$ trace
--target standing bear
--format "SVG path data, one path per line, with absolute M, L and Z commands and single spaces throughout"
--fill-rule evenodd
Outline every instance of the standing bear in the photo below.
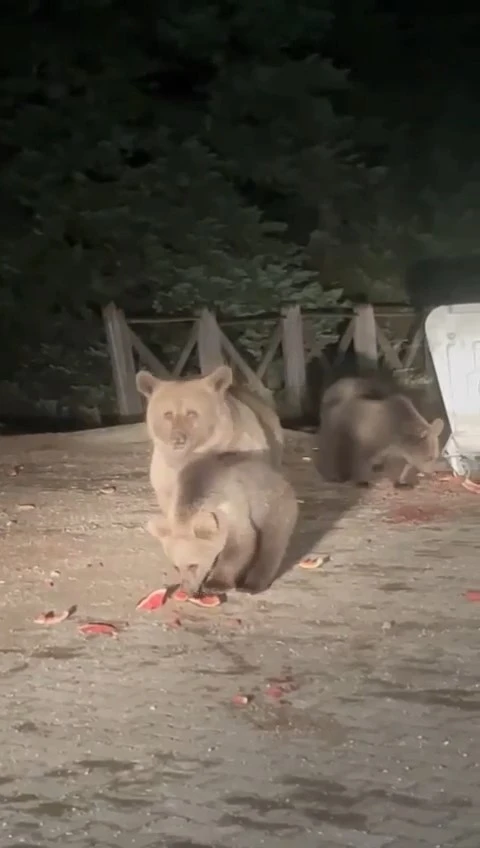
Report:
M 162 380 L 143 370 L 137 374 L 137 388 L 147 399 L 146 424 L 153 448 L 149 477 L 157 498 L 159 512 L 148 523 L 148 530 L 162 542 L 165 552 L 179 573 L 181 584 L 190 591 L 238 588 L 251 592 L 264 591 L 278 575 L 285 551 L 296 522 L 298 509 L 295 493 L 280 471 L 283 451 L 283 431 L 273 404 L 243 387 L 233 385 L 233 371 L 227 366 L 221 366 L 207 376 L 179 381 Z
M 280 467 L 283 454 L 283 431 L 273 403 L 263 399 L 245 387 L 234 385 L 232 369 L 224 364 L 206 376 L 182 380 L 162 380 L 146 371 L 140 371 L 136 376 L 137 389 L 147 400 L 146 423 L 153 450 L 150 471 L 150 480 L 156 495 L 160 511 L 165 513 L 171 500 L 179 471 L 192 459 L 206 453 L 237 452 L 260 452 L 276 468 Z

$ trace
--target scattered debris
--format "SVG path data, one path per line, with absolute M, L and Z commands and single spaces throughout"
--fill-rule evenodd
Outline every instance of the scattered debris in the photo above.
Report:
M 298 687 L 291 678 L 287 677 L 288 678 L 272 678 L 268 683 L 265 689 L 265 694 L 272 699 L 279 699 L 297 690 Z
M 113 624 L 105 622 L 86 622 L 78 627 L 79 632 L 86 636 L 93 635 L 108 635 L 116 639 L 118 635 L 118 628 Z
M 253 695 L 236 694 L 232 697 L 231 702 L 234 706 L 245 706 L 252 702 L 253 698 Z
M 301 560 L 297 563 L 297 567 L 304 569 L 311 570 L 317 569 L 329 561 L 331 558 L 329 554 L 319 554 L 319 555 L 307 557 Z
M 280 686 L 276 686 L 269 684 L 265 690 L 265 694 L 273 699 L 278 699 L 282 698 L 285 694 L 283 690 Z
M 480 590 L 468 590 L 464 593 L 464 597 L 469 601 L 474 602 L 480 602 Z
M 437 520 L 446 518 L 448 514 L 448 510 L 437 506 L 425 507 L 420 507 L 410 504 L 404 504 L 393 509 L 387 514 L 386 519 L 389 523 L 399 524 L 404 523 L 418 524 L 427 523 Z
M 20 464 L 18 464 L 11 467 L 11 468 L 7 470 L 7 476 L 10 477 L 16 477 L 23 469 L 24 471 L 24 466 Z
M 182 625 L 181 619 L 177 616 L 176 615 L 173 619 L 168 622 L 166 626 L 170 629 L 177 629 L 181 627 Z
M 60 575 L 60 571 L 58 570 L 52 570 L 50 573 L 49 577 L 44 580 L 45 584 L 49 586 L 49 587 L 53 587 L 55 584 L 55 578 L 59 577 Z
M 100 494 L 112 494 L 116 492 L 116 486 L 112 485 L 108 485 L 101 488 L 100 490 Z
M 453 491 L 454 490 L 458 490 L 458 486 L 461 486 L 471 493 L 480 494 L 480 482 L 477 482 L 468 477 L 455 474 L 443 474 L 437 473 L 431 476 L 434 482 L 444 484 Z
M 461 485 L 468 491 L 475 494 L 480 494 L 480 483 L 475 482 L 469 478 L 465 478 L 461 480 Z
M 59 624 L 68 619 L 77 611 L 77 606 L 73 605 L 67 610 L 57 613 L 53 610 L 41 614 L 34 619 L 34 623 L 45 625 L 54 625 Z

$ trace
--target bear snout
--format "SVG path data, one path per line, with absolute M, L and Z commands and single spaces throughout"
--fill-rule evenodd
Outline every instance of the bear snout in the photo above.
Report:
M 172 432 L 170 440 L 172 447 L 176 450 L 180 450 L 186 447 L 187 441 L 187 435 L 185 432 L 178 430 Z

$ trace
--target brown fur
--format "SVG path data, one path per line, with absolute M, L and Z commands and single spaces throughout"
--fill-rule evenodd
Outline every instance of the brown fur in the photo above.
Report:
M 174 497 L 168 515 L 156 515 L 147 525 L 151 533 L 162 541 L 165 552 L 179 573 L 182 586 L 190 592 L 202 589 L 221 591 L 237 588 L 253 593 L 263 591 L 269 587 L 278 574 L 289 541 L 297 520 L 298 508 L 295 493 L 286 479 L 258 454 L 238 453 L 207 454 L 192 461 L 179 473 Z
M 392 395 L 398 391 L 394 384 L 378 375 L 366 377 L 346 377 L 338 380 L 331 385 L 325 392 L 322 398 L 320 410 L 320 420 L 327 410 L 339 404 L 343 404 L 355 398 L 362 398 L 372 400 L 381 400 Z
M 165 512 L 172 494 L 178 472 L 194 457 L 210 452 L 241 451 L 256 451 L 264 453 L 274 467 L 280 467 L 283 450 L 283 432 L 273 404 L 261 398 L 246 388 L 232 385 L 233 375 L 229 366 L 220 366 L 208 376 L 184 380 L 161 380 L 144 370 L 137 374 L 137 388 L 147 399 L 146 424 L 153 447 L 150 477 L 161 510 Z
M 435 419 L 430 425 L 419 413 L 409 398 L 398 392 L 390 394 L 386 387 L 383 396 L 375 383 L 362 378 L 348 378 L 333 385 L 322 401 L 322 420 L 319 432 L 319 469 L 327 479 L 341 481 L 352 480 L 360 485 L 371 481 L 375 465 L 392 458 L 401 458 L 406 464 L 397 482 L 404 483 L 410 468 L 430 472 L 440 452 L 439 438 L 445 423 L 440 419 Z

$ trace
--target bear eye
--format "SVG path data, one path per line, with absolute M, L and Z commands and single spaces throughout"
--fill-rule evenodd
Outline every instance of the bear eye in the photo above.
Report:
M 198 413 L 194 410 L 187 410 L 186 414 L 188 418 L 193 419 L 191 420 L 198 418 Z
M 169 411 L 164 412 L 164 417 L 167 420 L 172 420 L 173 418 L 173 412 Z

